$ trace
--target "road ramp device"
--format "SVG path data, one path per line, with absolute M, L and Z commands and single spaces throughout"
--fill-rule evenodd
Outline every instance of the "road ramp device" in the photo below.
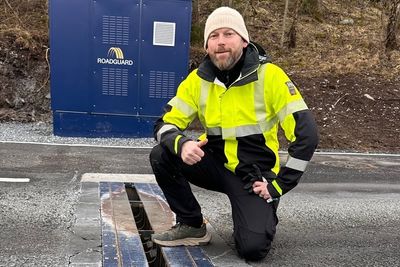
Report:
M 50 30 L 51 106 L 53 115 L 53 131 L 57 136 L 103 137 L 148 137 L 152 135 L 153 124 L 156 118 L 162 114 L 163 106 L 175 95 L 177 86 L 186 77 L 188 70 L 191 18 L 191 0 L 144 0 L 140 1 L 130 0 L 49 0 Z

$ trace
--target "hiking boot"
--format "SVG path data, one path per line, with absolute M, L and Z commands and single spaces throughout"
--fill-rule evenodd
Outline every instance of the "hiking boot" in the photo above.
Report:
M 208 244 L 211 239 L 211 234 L 207 230 L 206 225 L 204 222 L 200 228 L 196 228 L 179 222 L 178 223 L 171 228 L 171 229 L 161 233 L 156 233 L 152 235 L 152 241 L 157 244 L 164 246 L 191 246 L 204 245 Z

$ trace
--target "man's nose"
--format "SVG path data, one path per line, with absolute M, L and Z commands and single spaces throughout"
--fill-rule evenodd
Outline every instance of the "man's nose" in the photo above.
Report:
M 219 36 L 217 41 L 218 45 L 224 45 L 226 42 L 226 38 L 222 35 L 220 36 Z

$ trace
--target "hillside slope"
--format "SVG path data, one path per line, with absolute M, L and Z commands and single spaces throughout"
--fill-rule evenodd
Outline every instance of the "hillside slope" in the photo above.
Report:
M 298 15 L 295 48 L 280 48 L 280 43 L 284 5 L 284 1 L 265 0 L 263 1 L 234 1 L 234 5 L 243 15 L 247 23 L 251 39 L 262 45 L 272 57 L 273 62 L 284 68 L 299 85 L 306 101 L 315 114 L 319 127 L 321 140 L 320 149 L 328 150 L 333 149 L 372 152 L 400 152 L 398 138 L 400 131 L 399 109 L 400 105 L 400 51 L 385 53 L 382 44 L 384 28 L 386 19 L 379 6 L 366 1 L 324 0 L 318 17 L 303 12 Z M 0 121 L 51 121 L 49 90 L 48 33 L 47 2 L 43 0 L 31 1 L 27 0 L 15 1 L 8 0 L 0 2 Z M 201 33 L 193 31 L 190 68 L 196 67 L 204 55 L 202 44 Z M 204 1 L 200 1 L 200 19 L 193 29 L 201 29 L 207 15 L 217 6 L 217 1 Z M 290 6 L 287 30 L 291 26 L 294 15 L 295 6 Z

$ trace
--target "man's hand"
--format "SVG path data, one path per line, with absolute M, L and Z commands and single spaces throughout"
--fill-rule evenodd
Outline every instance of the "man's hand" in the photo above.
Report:
M 181 155 L 183 162 L 189 165 L 193 165 L 200 161 L 203 156 L 204 156 L 204 151 L 200 148 L 203 146 L 208 143 L 208 138 L 204 140 L 198 142 L 194 141 L 189 141 L 185 142 L 182 146 Z
M 268 191 L 267 186 L 268 183 L 267 182 L 259 181 L 255 181 L 253 184 L 253 192 L 266 200 L 271 198 L 271 197 Z
M 266 200 L 267 200 L 268 203 L 273 201 L 276 199 L 271 198 L 270 194 L 267 188 L 268 183 L 266 178 L 264 178 L 259 167 L 255 164 L 253 164 L 254 171 L 249 173 L 249 174 L 242 178 L 243 182 L 245 182 L 245 184 L 243 188 L 250 194 L 254 193 L 255 194 Z M 271 172 L 267 173 L 266 172 L 267 177 L 272 179 L 277 178 L 275 174 Z

